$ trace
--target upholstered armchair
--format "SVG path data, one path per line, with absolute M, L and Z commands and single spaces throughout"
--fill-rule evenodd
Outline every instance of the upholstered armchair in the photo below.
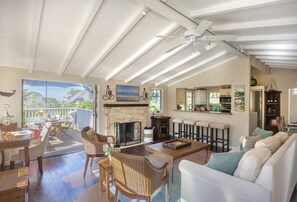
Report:
M 30 159 L 34 159 L 37 158 L 38 162 L 39 170 L 41 174 L 43 174 L 43 170 L 42 161 L 48 141 L 48 138 L 50 133 L 50 129 L 52 125 L 52 123 L 51 122 L 47 122 L 43 127 L 43 128 L 40 135 L 40 142 L 33 144 L 32 143 L 29 147 L 29 153 Z M 11 153 L 9 158 L 10 160 L 10 168 L 14 168 L 15 161 L 24 160 L 24 149 L 22 148 L 21 147 L 18 151 L 18 153 Z
M 167 162 L 160 168 L 155 168 L 145 156 L 138 156 L 115 152 L 111 151 L 111 160 L 115 183 L 116 188 L 114 201 L 118 201 L 118 193 L 119 191 L 123 194 L 131 198 L 142 200 L 151 201 L 154 196 L 165 186 L 165 201 L 168 202 L 169 200 L 168 190 L 169 174 L 169 166 Z
M 96 157 L 104 157 L 106 149 L 111 145 L 109 144 L 114 144 L 115 142 L 115 138 L 112 136 L 100 135 L 96 133 L 94 137 L 96 138 L 91 138 L 91 137 L 87 135 L 87 133 L 91 128 L 88 126 L 81 130 L 82 139 L 84 147 L 86 154 L 86 159 L 85 166 L 84 170 L 83 177 L 85 177 L 87 169 L 89 163 L 89 159 L 91 158 L 91 162 L 90 167 L 92 166 L 93 158 Z

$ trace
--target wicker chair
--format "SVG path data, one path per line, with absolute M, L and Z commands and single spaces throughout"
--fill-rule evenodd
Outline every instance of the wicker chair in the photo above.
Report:
M 169 166 L 167 162 L 160 168 L 155 168 L 145 156 L 138 156 L 120 153 L 111 151 L 111 157 L 112 167 L 115 181 L 115 185 L 116 189 L 115 194 L 114 201 L 118 202 L 118 194 L 119 190 L 122 194 L 124 194 L 130 198 L 149 201 L 165 186 L 165 194 L 166 202 L 170 201 L 169 200 L 168 190 L 169 174 Z
M 82 139 L 84 147 L 86 154 L 86 159 L 85 166 L 84 170 L 83 177 L 85 177 L 87 168 L 88 166 L 89 160 L 91 157 L 91 162 L 90 167 L 92 166 L 93 158 L 96 157 L 104 157 L 105 155 L 105 150 L 104 152 L 105 146 L 110 146 L 110 144 L 114 144 L 115 142 L 115 138 L 112 136 L 108 136 L 96 134 L 98 136 L 100 141 L 98 142 L 95 141 L 90 139 L 86 134 L 91 128 L 88 126 L 81 130 Z
M 279 132 L 280 131 L 286 132 L 290 135 L 294 133 L 297 133 L 297 131 L 295 129 L 291 130 L 289 130 L 285 121 L 285 120 L 284 116 L 279 116 L 281 117 L 276 117 L 276 119 Z

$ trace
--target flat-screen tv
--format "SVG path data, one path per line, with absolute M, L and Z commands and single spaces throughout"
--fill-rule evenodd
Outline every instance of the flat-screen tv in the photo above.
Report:
M 116 88 L 116 100 L 119 101 L 136 102 L 140 101 L 139 100 L 139 87 L 137 86 L 133 86 L 117 85 Z

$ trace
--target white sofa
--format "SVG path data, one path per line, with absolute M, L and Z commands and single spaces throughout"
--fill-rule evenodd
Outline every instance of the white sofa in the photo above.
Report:
M 297 181 L 297 134 L 293 134 L 264 164 L 255 182 L 255 183 L 241 179 L 201 165 L 183 159 L 179 165 L 181 173 L 181 201 L 186 202 L 214 202 L 218 201 L 235 202 L 289 202 Z

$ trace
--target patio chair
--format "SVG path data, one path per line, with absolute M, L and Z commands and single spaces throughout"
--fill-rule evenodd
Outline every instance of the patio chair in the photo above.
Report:
M 70 136 L 67 132 L 71 126 L 72 125 L 72 121 L 67 121 L 69 120 L 65 121 L 63 124 L 62 122 L 60 126 L 59 124 L 60 135 L 59 133 L 60 137 L 63 137 L 65 135 L 71 138 L 72 139 L 74 138 Z
M 91 129 L 88 125 L 87 127 L 84 127 L 81 131 L 82 139 L 84 147 L 86 154 L 86 159 L 84 171 L 83 176 L 85 178 L 86 173 L 89 161 L 90 157 L 91 158 L 91 162 L 90 167 L 92 166 L 93 158 L 96 157 L 104 157 L 106 148 L 110 146 L 110 144 L 114 144 L 115 142 L 115 138 L 112 136 L 110 136 L 100 135 L 96 133 L 97 136 L 99 141 L 97 142 L 89 137 L 87 134 L 87 132 Z
M 115 193 L 114 201 L 118 202 L 118 191 L 130 198 L 141 200 L 151 201 L 154 196 L 165 186 L 165 201 L 168 202 L 169 200 L 168 190 L 169 174 L 169 165 L 167 161 L 162 167 L 158 168 L 152 165 L 148 159 L 144 156 L 138 156 L 115 152 L 111 151 L 111 160 L 115 183 L 116 190 Z
M 42 162 L 43 156 L 45 152 L 46 146 L 48 142 L 48 139 L 50 132 L 49 132 L 52 124 L 51 122 L 47 122 L 43 128 L 40 135 L 41 137 L 40 142 L 36 144 L 31 144 L 29 147 L 29 155 L 31 160 L 37 158 L 38 162 L 38 165 L 40 173 L 43 174 L 43 169 Z M 13 169 L 16 161 L 24 160 L 24 149 L 22 148 L 20 148 L 17 153 L 11 153 L 10 156 L 9 161 L 10 159 L 10 168 Z

